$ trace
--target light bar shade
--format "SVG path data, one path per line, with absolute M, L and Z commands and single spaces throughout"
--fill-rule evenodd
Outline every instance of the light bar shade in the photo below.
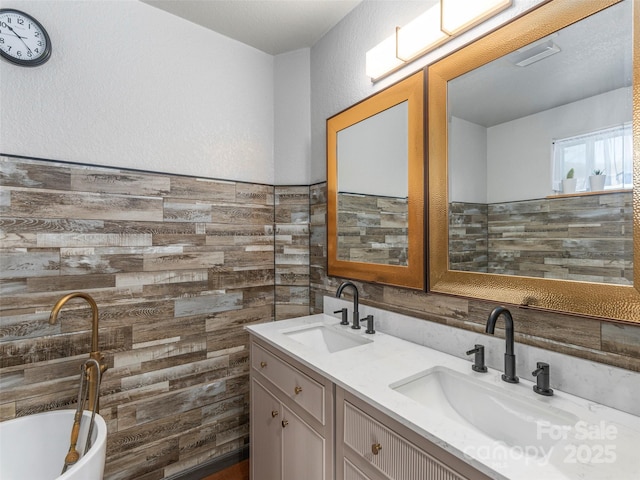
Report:
M 441 27 L 442 31 L 450 35 L 456 35 L 482 22 L 507 8 L 512 4 L 512 0 L 441 0 Z
M 374 80 L 393 70 L 403 64 L 404 62 L 396 57 L 396 35 L 394 34 L 389 37 L 366 53 L 366 75 Z
M 436 5 L 424 13 L 405 26 L 396 30 L 397 40 L 397 50 L 396 54 L 398 58 L 404 61 L 408 61 L 421 54 L 425 53 L 443 43 L 450 37 L 440 29 L 440 6 Z

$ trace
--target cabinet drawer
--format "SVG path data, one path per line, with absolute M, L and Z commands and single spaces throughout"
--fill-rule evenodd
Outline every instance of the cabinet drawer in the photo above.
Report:
M 350 403 L 345 400 L 344 405 L 344 444 L 351 448 L 366 464 L 370 464 L 389 478 L 396 480 L 430 479 L 447 480 L 464 480 L 464 478 L 430 455 L 413 444 L 409 442 Z
M 286 395 L 323 425 L 325 425 L 325 387 L 293 366 L 252 342 L 251 357 L 251 366 L 270 381 Z

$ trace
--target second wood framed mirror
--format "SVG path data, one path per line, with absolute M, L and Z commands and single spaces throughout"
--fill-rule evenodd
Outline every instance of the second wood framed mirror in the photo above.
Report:
M 581 2 L 554 0 L 543 5 L 428 67 L 429 145 L 430 291 L 628 322 L 640 322 L 640 208 L 639 199 L 640 137 L 639 32 L 640 2 L 629 0 L 597 0 Z M 603 167 L 609 177 L 606 187 L 589 187 L 588 176 Z M 581 192 L 569 193 L 562 188 L 562 178 L 576 175 Z M 614 142 L 620 143 L 620 155 L 614 153 Z M 498 177 L 509 170 L 514 176 Z
M 364 100 L 327 120 L 327 201 L 328 275 L 424 290 L 425 286 L 424 159 L 424 73 L 420 71 Z

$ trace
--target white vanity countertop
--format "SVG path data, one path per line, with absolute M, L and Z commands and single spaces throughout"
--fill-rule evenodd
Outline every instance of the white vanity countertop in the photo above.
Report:
M 365 328 L 353 330 L 348 326 L 341 326 L 337 318 L 324 314 L 310 316 L 250 326 L 246 328 L 258 338 L 275 347 L 454 455 L 493 478 L 520 479 L 590 479 L 631 480 L 640 477 L 640 418 L 557 390 L 551 398 L 535 394 L 532 389 L 533 383 L 523 379 L 517 384 L 510 384 L 501 380 L 501 372 L 490 368 L 488 373 L 478 373 L 471 370 L 471 362 L 379 332 L 372 335 L 365 334 Z M 427 407 L 391 389 L 388 385 L 437 366 L 445 367 L 486 383 L 505 392 L 512 398 L 525 398 L 544 409 L 568 412 L 579 419 L 570 431 L 540 430 L 539 441 L 523 442 L 510 447 L 502 442 L 498 442 L 479 430 L 443 415 L 430 415 Z M 308 347 L 288 337 L 282 332 L 316 324 L 321 324 L 345 334 L 369 338 L 372 342 L 332 353 L 326 353 Z M 555 438 L 561 439 L 552 449 L 544 443 Z

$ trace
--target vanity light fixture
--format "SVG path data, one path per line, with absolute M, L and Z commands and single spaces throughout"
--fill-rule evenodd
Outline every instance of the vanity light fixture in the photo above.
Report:
M 390 36 L 366 53 L 366 75 L 374 81 L 379 79 L 389 73 L 394 71 L 406 63 L 405 61 L 401 60 L 397 57 L 397 50 L 396 43 L 397 33 Z
M 451 36 L 457 35 L 477 25 L 490 18 L 511 5 L 513 0 L 440 0 L 441 6 L 441 30 Z
M 396 27 L 396 57 L 404 62 L 408 62 L 424 53 L 433 49 L 447 41 L 450 36 L 440 29 L 441 19 L 441 10 L 440 5 L 436 4 L 421 15 L 416 18 L 404 27 Z
M 429 9 L 403 27 L 396 27 L 395 33 L 384 40 L 366 53 L 366 73 L 372 80 L 376 81 L 406 65 L 446 42 L 451 38 L 464 32 L 511 6 L 513 0 L 440 0 Z

